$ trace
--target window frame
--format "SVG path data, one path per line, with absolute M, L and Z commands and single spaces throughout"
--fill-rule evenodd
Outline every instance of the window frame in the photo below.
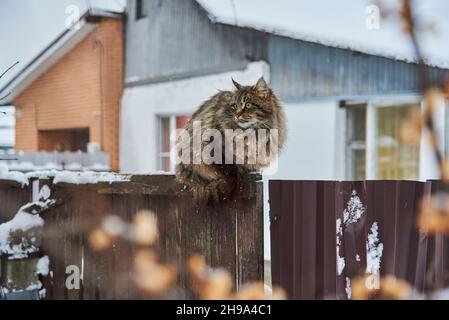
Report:
M 373 180 L 378 178 L 378 165 L 376 161 L 377 157 L 376 139 L 378 131 L 377 124 L 377 109 L 387 107 L 398 107 L 409 104 L 412 105 L 414 104 L 420 106 L 422 112 L 424 107 L 422 98 L 418 96 L 407 96 L 409 97 L 391 98 L 384 98 L 373 100 L 366 100 L 363 102 L 347 101 L 344 107 L 346 115 L 344 118 L 346 122 L 345 149 L 345 178 L 348 179 L 353 180 L 352 174 L 353 168 L 353 160 L 351 157 L 351 150 L 356 150 L 350 147 L 350 129 L 352 125 L 349 121 L 349 117 L 347 113 L 356 105 L 366 104 L 365 147 L 365 180 Z M 417 152 L 421 153 L 421 149 L 422 139 Z M 421 171 L 421 157 L 420 155 L 419 166 L 419 172 Z
M 172 141 L 169 136 L 169 152 L 163 152 L 162 149 L 164 136 L 163 135 L 163 125 L 162 123 L 163 119 L 168 119 L 169 123 L 169 135 L 177 129 L 182 129 L 177 127 L 177 119 L 180 117 L 191 117 L 191 114 L 181 113 L 170 113 L 168 114 L 158 114 L 157 117 L 158 126 L 157 149 L 157 166 L 158 170 L 165 171 L 163 167 L 164 163 L 164 158 L 168 158 L 170 162 L 170 167 L 168 172 L 174 173 L 176 165 L 171 159 L 172 153 L 174 149 L 175 145 L 175 141 Z
M 136 5 L 135 10 L 135 19 L 136 21 L 139 20 L 146 18 L 148 15 L 148 6 L 147 0 L 136 0 L 135 5 Z

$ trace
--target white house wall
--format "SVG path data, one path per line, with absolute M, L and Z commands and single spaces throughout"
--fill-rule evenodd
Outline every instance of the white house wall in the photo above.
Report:
M 221 90 L 229 90 L 233 88 L 231 77 L 243 84 L 254 84 L 258 78 L 263 75 L 269 82 L 269 67 L 264 61 L 250 63 L 245 70 L 239 70 L 217 74 L 174 81 L 125 88 L 121 110 L 120 147 L 120 164 L 121 172 L 141 174 L 153 172 L 157 169 L 158 145 L 159 129 L 157 120 L 159 115 L 180 114 L 191 114 L 202 102 Z
M 302 180 L 339 180 L 343 179 L 344 127 L 343 111 L 338 106 L 338 101 L 318 101 L 293 104 L 284 104 L 287 120 L 288 134 L 284 149 L 280 156 L 278 169 L 275 174 L 263 177 L 266 182 L 271 179 Z M 264 242 L 265 260 L 270 260 L 270 245 L 268 183 L 264 183 L 264 222 L 265 233 Z

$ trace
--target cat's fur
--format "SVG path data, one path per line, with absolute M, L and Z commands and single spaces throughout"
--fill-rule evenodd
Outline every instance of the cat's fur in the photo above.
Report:
M 232 80 L 236 89 L 232 91 L 221 91 L 202 104 L 194 114 L 185 127 L 191 138 L 193 134 L 193 121 L 201 121 L 201 132 L 209 128 L 219 130 L 224 138 L 224 129 L 278 129 L 278 145 L 280 150 L 284 144 L 286 133 L 285 117 L 282 106 L 272 90 L 261 77 L 254 86 L 243 86 Z M 187 186 L 197 200 L 213 202 L 218 202 L 231 197 L 236 187 L 242 179 L 246 179 L 249 173 L 256 171 L 267 164 L 254 164 L 179 164 L 176 169 L 176 176 L 178 181 Z M 223 144 L 226 139 L 222 138 Z

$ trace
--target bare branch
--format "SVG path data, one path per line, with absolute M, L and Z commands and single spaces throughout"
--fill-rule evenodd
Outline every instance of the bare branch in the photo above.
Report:
M 18 61 L 15 62 L 15 63 L 8 68 L 0 75 L 0 79 L 10 70 L 20 62 Z

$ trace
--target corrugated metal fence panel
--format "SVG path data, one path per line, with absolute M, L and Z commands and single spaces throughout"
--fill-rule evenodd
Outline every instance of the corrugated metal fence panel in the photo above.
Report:
M 447 238 L 426 236 L 419 233 L 416 227 L 417 207 L 422 196 L 437 191 L 440 185 L 436 182 L 391 181 L 338 182 L 328 181 L 293 181 L 271 180 L 269 186 L 271 219 L 272 283 L 280 285 L 287 290 L 291 298 L 302 299 L 317 299 L 328 298 L 347 299 L 346 280 L 365 273 L 367 266 L 367 240 L 369 235 L 373 236 L 373 226 L 377 223 L 378 238 L 383 247 L 379 274 L 389 274 L 408 281 L 421 291 L 438 284 L 449 284 L 449 242 Z M 344 213 L 349 201 L 358 196 L 365 211 L 357 222 L 344 224 Z M 337 219 L 341 219 L 343 227 L 340 238 L 341 244 L 337 245 Z M 340 275 L 337 269 L 337 247 L 339 257 L 343 257 L 345 264 Z M 431 279 L 426 278 L 426 274 L 432 275 Z M 435 262 L 430 260 L 435 255 Z

